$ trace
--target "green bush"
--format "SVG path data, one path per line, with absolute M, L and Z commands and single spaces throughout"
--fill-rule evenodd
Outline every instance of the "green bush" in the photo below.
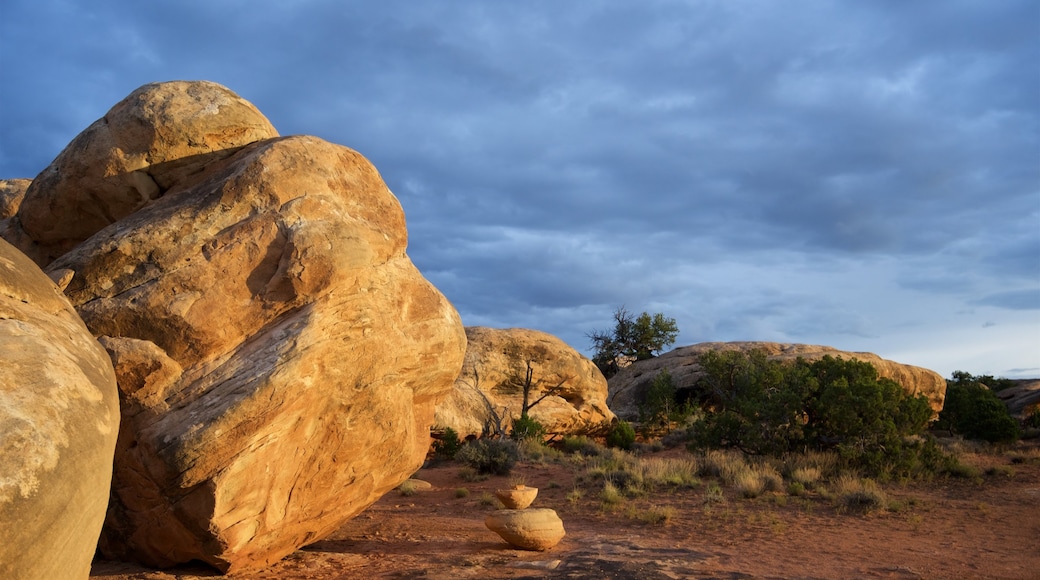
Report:
M 435 456 L 449 460 L 454 459 L 462 444 L 456 431 L 450 427 L 446 427 L 440 438 L 433 441 L 432 448 Z
M 518 451 L 516 442 L 503 439 L 480 439 L 473 441 L 469 441 L 461 447 L 456 455 L 456 460 L 463 462 L 481 474 L 507 475 L 518 460 Z
M 932 412 L 926 397 L 912 395 L 892 380 L 878 377 L 876 369 L 870 363 L 827 356 L 812 363 L 800 358 L 791 365 L 769 360 L 762 351 L 710 351 L 701 355 L 699 362 L 705 373 L 694 388 L 694 395 L 703 403 L 705 414 L 691 426 L 692 449 L 703 447 L 732 447 L 753 455 L 781 456 L 786 453 L 813 450 L 834 450 L 849 465 L 877 475 L 907 477 L 926 470 L 934 458 L 919 435 L 924 432 Z
M 619 419 L 612 427 L 606 437 L 606 443 L 608 447 L 630 450 L 635 442 L 636 436 L 635 431 L 631 424 L 626 421 Z
M 510 435 L 515 441 L 534 440 L 540 442 L 544 440 L 546 433 L 546 428 L 538 421 L 526 414 L 522 414 L 512 420 L 512 427 Z
M 650 430 L 661 429 L 670 430 L 672 423 L 686 421 L 693 413 L 694 409 L 689 402 L 679 402 L 678 391 L 668 370 L 663 368 L 655 377 L 647 389 L 639 406 L 640 422 L 644 429 Z
M 1017 440 L 1021 434 L 1017 421 L 1010 415 L 1006 406 L 980 379 L 988 377 L 976 377 L 961 371 L 955 371 L 952 379 L 947 381 L 947 387 L 945 403 L 935 427 L 939 429 L 945 429 L 969 439 L 984 440 L 990 442 L 1009 442 Z

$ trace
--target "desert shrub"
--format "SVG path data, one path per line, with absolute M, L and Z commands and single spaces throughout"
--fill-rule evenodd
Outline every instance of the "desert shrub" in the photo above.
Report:
M 985 475 L 992 477 L 1000 477 L 1010 479 L 1014 477 L 1016 473 L 1013 467 L 1006 465 L 1001 465 L 999 466 L 992 466 L 985 471 Z
M 799 496 L 804 494 L 806 490 L 805 484 L 797 481 L 793 481 L 788 484 L 787 491 L 789 495 L 795 496 Z
M 526 461 L 542 464 L 550 462 L 555 462 L 561 459 L 563 455 L 559 450 L 548 446 L 538 439 L 525 439 L 518 442 L 518 449 L 519 457 Z
M 764 484 L 766 491 L 781 491 L 784 487 L 784 479 L 774 466 L 765 464 L 758 466 L 758 472 L 760 477 Z
M 697 475 L 708 477 L 718 477 L 725 481 L 731 481 L 734 475 L 746 468 L 746 462 L 743 455 L 733 450 L 722 450 L 710 449 L 698 456 L 697 469 Z
M 746 468 L 734 475 L 733 484 L 736 491 L 746 498 L 755 498 L 762 494 L 765 490 L 766 484 L 760 473 L 756 470 L 751 468 Z
M 439 439 L 434 439 L 432 445 L 432 449 L 436 457 L 450 460 L 454 459 L 458 451 L 462 445 L 457 432 L 451 427 L 446 427 Z
M 713 483 L 707 486 L 704 495 L 704 503 L 709 504 L 725 503 L 724 491 L 720 485 Z
M 634 429 L 631 424 L 626 421 L 619 419 L 607 434 L 606 439 L 606 443 L 608 447 L 630 450 L 635 442 L 636 436 Z
M 1040 464 L 1040 448 L 1034 447 L 1033 448 L 1019 449 L 1014 449 L 1007 452 L 1006 455 L 1012 464 Z
M 584 497 L 584 491 L 580 488 L 576 487 L 566 494 L 565 498 L 570 504 L 574 505 Z
M 399 493 L 403 496 L 408 497 L 415 495 L 418 491 L 418 485 L 415 481 L 407 480 L 400 484 L 398 488 Z
M 518 441 L 533 440 L 541 442 L 545 439 L 546 433 L 546 428 L 538 421 L 526 414 L 522 414 L 512 420 L 511 438 Z
M 887 496 L 875 480 L 867 479 L 862 479 L 846 476 L 842 476 L 837 480 L 835 496 L 839 507 L 850 511 L 869 512 L 887 508 Z
M 480 473 L 472 467 L 466 466 L 460 469 L 457 476 L 464 481 L 472 483 L 477 482 L 484 481 L 490 478 L 490 475 L 485 473 Z
M 697 476 L 697 466 L 695 461 L 688 459 L 679 459 L 671 458 L 667 459 L 655 458 L 641 459 L 638 464 L 644 481 L 653 485 L 665 485 L 685 487 L 695 487 L 701 484 Z
M 604 484 L 600 496 L 601 501 L 606 505 L 615 505 L 622 502 L 624 498 L 622 493 L 618 486 L 608 479 Z
M 816 484 L 821 478 L 821 472 L 819 468 L 815 467 L 798 467 L 790 471 L 789 476 L 791 481 L 805 487 L 810 487 Z
M 479 501 L 479 505 L 486 507 L 493 507 L 497 509 L 501 509 L 503 507 L 501 503 L 492 493 L 488 492 L 483 492 Z
M 518 450 L 517 445 L 514 441 L 502 439 L 479 439 L 465 443 L 456 454 L 456 459 L 466 464 L 481 474 L 507 475 L 518 459 Z
M 815 481 L 835 475 L 840 466 L 840 457 L 835 451 L 819 451 L 811 450 L 803 453 L 791 454 L 784 456 L 784 469 L 787 476 L 793 479 L 792 474 L 799 470 L 808 470 L 804 473 L 811 473 L 815 474 L 815 480 L 810 482 L 804 481 L 802 483 L 815 483 Z
M 470 492 L 467 488 L 457 488 L 455 491 L 455 497 L 460 499 L 468 497 Z
M 577 454 L 584 456 L 593 457 L 601 455 L 605 449 L 603 446 L 588 437 L 587 436 L 565 436 L 561 444 L 563 449 L 566 453 Z
M 699 362 L 705 373 L 694 389 L 706 412 L 691 427 L 691 449 L 732 447 L 753 455 L 781 456 L 792 451 L 833 450 L 849 465 L 872 472 L 905 478 L 921 464 L 922 441 L 911 437 L 923 433 L 932 413 L 926 397 L 911 395 L 894 381 L 878 377 L 876 369 L 868 363 L 827 356 L 812 363 L 801 358 L 791 365 L 769 360 L 763 352 L 710 351 L 701 355 Z
M 967 479 L 978 482 L 981 481 L 981 473 L 980 469 L 973 465 L 956 460 L 954 460 L 947 465 L 944 470 L 947 475 L 957 478 Z
M 993 442 L 1009 442 L 1019 439 L 1020 431 L 1017 421 L 1012 417 L 1004 404 L 989 387 L 980 380 L 987 377 L 976 377 L 961 371 L 956 371 L 948 381 L 944 407 L 935 424 L 936 429 L 945 429 L 968 438 Z
M 650 505 L 649 507 L 642 509 L 637 508 L 633 506 L 629 509 L 626 515 L 630 518 L 638 520 L 648 524 L 662 525 L 667 523 L 675 517 L 675 509 L 670 506 L 661 507 L 654 505 Z

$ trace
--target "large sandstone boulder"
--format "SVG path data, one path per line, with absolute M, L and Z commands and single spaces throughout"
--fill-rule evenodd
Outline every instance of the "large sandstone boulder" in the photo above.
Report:
M 226 158 L 245 145 L 278 135 L 271 123 L 251 104 L 229 90 L 215 83 L 178 81 L 145 85 L 132 93 L 75 138 L 44 171 L 33 180 L 6 238 L 43 266 L 106 226 L 142 208 L 178 185 L 193 179 L 210 164 Z
M 0 579 L 87 578 L 108 502 L 119 415 L 115 378 L 109 357 L 84 325 L 64 296 L 33 262 L 0 239 Z
M 27 247 L 31 248 L 33 243 L 19 226 L 15 217 L 25 196 L 27 189 L 33 180 L 27 179 L 0 179 L 0 239 L 4 239 L 17 248 Z
M 878 371 L 879 376 L 892 379 L 913 394 L 924 394 L 928 399 L 933 410 L 937 413 L 941 410 L 945 399 L 946 383 L 944 378 L 934 371 L 883 359 L 876 354 L 861 352 L 848 352 L 825 346 L 763 342 L 710 342 L 677 348 L 652 359 L 634 362 L 609 380 L 609 406 L 618 416 L 628 419 L 636 419 L 639 415 L 639 405 L 652 381 L 661 370 L 668 370 L 677 389 L 692 387 L 701 376 L 701 369 L 698 363 L 699 357 L 704 351 L 735 350 L 746 352 L 757 349 L 763 351 L 770 360 L 793 361 L 800 357 L 810 361 L 818 360 L 828 355 L 836 358 L 853 359 L 871 363 Z
M 1020 420 L 1024 420 L 1040 409 L 1040 379 L 1021 379 L 1016 381 L 1013 386 L 996 392 L 997 396 L 1003 401 L 1008 408 L 1010 414 Z
M 25 195 L 26 191 L 31 183 L 30 179 L 0 179 L 0 222 L 8 219 L 15 215 L 18 210 Z
M 53 277 L 69 279 L 66 293 L 92 332 L 100 338 L 115 364 L 123 418 L 118 440 L 111 503 L 100 546 L 104 555 L 162 567 L 197 559 L 229 572 L 261 567 L 329 534 L 420 468 L 429 445 L 435 405 L 448 394 L 465 354 L 465 334 L 456 310 L 416 269 L 405 253 L 407 235 L 402 209 L 373 166 L 357 152 L 313 137 L 262 138 L 272 132 L 251 106 L 212 83 L 172 83 L 142 87 L 79 137 L 28 192 L 19 213 L 49 205 L 53 223 L 72 222 L 82 209 L 77 191 L 90 189 L 107 209 L 69 238 L 31 220 L 39 246 L 58 253 L 71 241 L 89 235 L 47 267 Z M 135 127 L 152 124 L 140 134 L 164 137 L 163 145 L 132 162 L 105 127 Z M 81 167 L 83 186 L 63 178 L 64 167 Z M 108 159 L 111 175 L 96 177 L 87 166 Z M 147 174 L 157 191 L 126 172 Z
M 479 436 L 498 421 L 505 430 L 509 429 L 512 419 L 520 415 L 523 402 L 523 386 L 528 361 L 532 371 L 530 402 L 542 397 L 548 389 L 557 389 L 530 409 L 530 416 L 544 425 L 551 432 L 569 432 L 582 426 L 613 419 L 613 414 L 606 405 L 607 382 L 595 364 L 559 339 L 547 333 L 525 329 L 495 329 L 483 327 L 466 327 L 468 343 L 464 366 L 449 397 L 436 408 L 436 424 L 440 427 L 451 427 L 461 436 Z

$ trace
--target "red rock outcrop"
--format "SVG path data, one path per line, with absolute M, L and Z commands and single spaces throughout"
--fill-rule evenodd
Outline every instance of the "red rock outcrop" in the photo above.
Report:
M 923 368 L 890 361 L 871 353 L 842 351 L 826 346 L 764 342 L 710 342 L 680 347 L 649 360 L 637 361 L 623 369 L 609 380 L 608 405 L 618 416 L 629 419 L 638 418 L 639 401 L 654 378 L 662 370 L 668 370 L 676 387 L 680 389 L 690 387 L 701 377 L 701 371 L 698 361 L 700 355 L 706 351 L 725 350 L 737 350 L 742 351 L 761 350 L 772 360 L 793 361 L 800 357 L 810 361 L 818 360 L 827 355 L 868 362 L 875 366 L 879 376 L 891 379 L 900 384 L 911 393 L 926 395 L 935 414 L 941 410 L 945 399 L 946 385 L 945 379 L 936 372 Z
M 483 327 L 466 327 L 468 343 L 464 366 L 449 397 L 436 408 L 436 424 L 440 427 L 451 427 L 462 437 L 480 434 L 499 419 L 503 428 L 508 431 L 512 419 L 520 415 L 523 399 L 522 385 L 525 375 L 527 362 L 531 361 L 532 375 L 531 403 L 542 396 L 546 390 L 559 386 L 557 393 L 546 397 L 530 410 L 530 416 L 552 432 L 565 433 L 584 425 L 613 419 L 613 414 L 606 405 L 607 381 L 594 363 L 554 336 L 543 332 L 525 329 L 495 329 Z
M 110 508 L 100 546 L 106 556 L 164 566 L 197 559 L 229 572 L 259 568 L 327 535 L 419 469 L 426 455 L 435 405 L 448 394 L 465 354 L 465 335 L 456 310 L 416 269 L 406 254 L 407 234 L 402 209 L 373 166 L 357 152 L 311 137 L 272 138 L 273 129 L 252 106 L 217 84 L 177 82 L 143 86 L 83 133 L 31 185 L 17 216 L 44 261 L 59 254 L 46 270 L 55 278 L 71 278 L 65 291 L 92 332 L 101 339 L 115 364 L 122 409 Z M 89 196 L 101 206 L 89 211 L 83 206 Z M 73 227 L 81 211 L 92 218 Z
M 113 454 L 119 422 L 118 398 L 112 365 L 102 346 L 93 338 L 67 300 L 37 265 L 10 245 L 0 239 L 0 579 L 87 578 L 108 504 Z

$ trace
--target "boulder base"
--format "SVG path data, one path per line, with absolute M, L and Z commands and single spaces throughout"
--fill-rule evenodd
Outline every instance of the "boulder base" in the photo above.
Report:
M 557 545 L 564 536 L 565 532 L 562 521 L 553 509 L 534 509 L 513 510 L 509 509 L 498 510 L 485 518 L 485 525 L 509 544 L 522 549 L 529 550 L 542 551 L 550 549 Z

